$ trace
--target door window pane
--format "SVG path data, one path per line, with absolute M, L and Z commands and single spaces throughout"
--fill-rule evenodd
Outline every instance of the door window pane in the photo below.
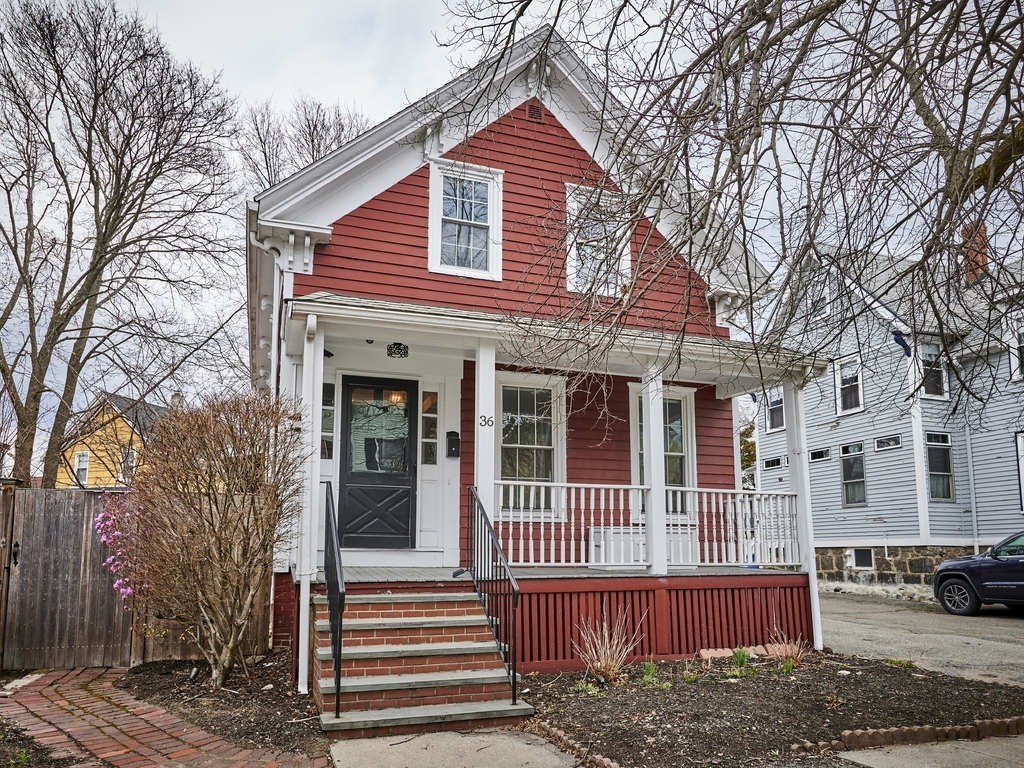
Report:
M 437 405 L 439 393 L 431 391 L 423 391 L 421 399 L 421 463 L 427 465 L 433 465 L 437 464 L 438 414 Z
M 351 412 L 349 429 L 350 439 L 350 472 L 403 473 L 408 471 L 408 452 L 409 424 L 407 402 L 407 395 L 404 391 L 385 388 L 357 387 L 352 390 Z
M 321 434 L 321 442 L 320 459 L 325 460 L 333 460 L 334 456 L 335 397 L 335 385 L 331 383 L 323 383 L 322 389 Z

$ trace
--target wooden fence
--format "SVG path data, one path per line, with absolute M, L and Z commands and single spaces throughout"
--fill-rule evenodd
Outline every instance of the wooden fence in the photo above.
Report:
M 182 635 L 182 626 L 127 611 L 113 588 L 113 577 L 102 564 L 109 554 L 95 530 L 94 521 L 103 504 L 103 493 L 77 489 L 22 489 L 4 495 L 5 504 L 0 509 L 0 531 L 4 531 L 0 553 L 6 574 L 0 586 L 0 669 L 90 666 L 133 666 L 144 662 L 175 658 L 197 658 L 197 651 Z M 267 649 L 268 599 L 260 601 L 247 644 L 254 653 Z

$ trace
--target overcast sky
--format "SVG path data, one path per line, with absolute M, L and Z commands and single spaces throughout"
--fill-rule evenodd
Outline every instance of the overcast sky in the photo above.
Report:
M 340 100 L 343 105 L 356 107 L 377 123 L 450 79 L 449 51 L 435 44 L 434 33 L 444 36 L 449 22 L 440 0 L 135 0 L 118 0 L 125 8 L 136 8 L 157 27 L 166 43 L 178 57 L 189 59 L 208 71 L 220 71 L 226 88 L 250 102 L 271 98 L 279 108 L 286 108 L 297 94 L 306 94 L 330 103 Z

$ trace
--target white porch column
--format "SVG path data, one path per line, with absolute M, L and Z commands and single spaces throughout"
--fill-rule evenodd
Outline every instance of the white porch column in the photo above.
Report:
M 823 646 L 819 597 L 817 585 L 816 564 L 806 438 L 805 416 L 803 402 L 803 390 L 790 381 L 783 383 L 783 404 L 791 489 L 796 495 L 798 535 L 802 564 L 808 575 L 811 609 L 813 645 L 819 651 Z
M 316 543 L 313 536 L 319 527 L 320 501 L 319 474 L 321 421 L 320 417 L 323 371 L 323 331 L 318 326 L 317 316 L 312 314 L 307 316 L 303 350 L 302 381 L 302 408 L 309 418 L 309 434 L 306 485 L 300 530 L 299 563 L 300 590 L 298 612 L 298 670 L 297 689 L 300 694 L 308 693 L 310 611 L 311 582 L 316 570 Z
M 496 351 L 494 341 L 479 339 L 477 347 L 475 381 L 475 405 L 474 478 L 478 493 L 487 513 L 493 518 L 496 509 L 495 468 L 496 464 L 495 449 L 496 408 L 495 397 L 495 373 Z
M 645 484 L 651 489 L 645 505 L 646 529 L 646 543 L 649 571 L 653 575 L 666 575 L 668 570 L 667 531 L 664 455 L 664 428 L 663 381 L 660 369 L 653 365 L 644 374 L 642 386 L 644 469 Z

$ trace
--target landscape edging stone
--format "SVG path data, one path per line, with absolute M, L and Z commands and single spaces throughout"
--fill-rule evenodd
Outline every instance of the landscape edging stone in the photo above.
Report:
M 573 755 L 581 761 L 577 765 L 589 768 L 620 768 L 619 764 L 607 757 L 593 752 L 588 748 L 572 739 L 561 730 L 541 720 L 534 720 L 527 725 L 527 729 L 534 732 L 552 742 L 560 749 Z
M 829 752 L 848 751 L 886 746 L 934 743 L 952 740 L 978 740 L 993 737 L 1024 735 L 1024 715 L 1015 717 L 977 720 L 968 725 L 954 726 L 907 726 L 886 728 L 846 730 L 842 732 L 839 739 L 814 743 L 809 741 L 793 743 L 790 748 L 791 754 L 818 754 Z

